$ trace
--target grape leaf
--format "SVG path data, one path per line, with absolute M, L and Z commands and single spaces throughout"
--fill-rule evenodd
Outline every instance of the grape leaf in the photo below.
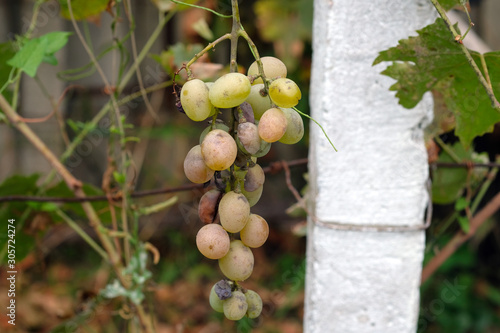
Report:
M 397 91 L 396 95 L 401 105 L 407 108 L 412 108 L 421 100 L 424 92 L 431 91 L 440 95 L 444 104 L 455 116 L 456 122 L 455 133 L 464 145 L 468 146 L 475 137 L 493 131 L 493 125 L 500 121 L 500 112 L 493 108 L 484 88 L 480 85 L 475 73 L 472 69 L 463 53 L 442 19 L 438 18 L 436 22 L 418 31 L 418 36 L 399 41 L 399 45 L 379 53 L 373 64 L 375 65 L 384 61 L 394 61 L 381 73 L 397 80 L 389 89 L 393 91 Z M 500 52 L 489 52 L 484 56 L 493 87 L 496 91 L 500 86 Z M 481 69 L 480 54 L 476 52 L 470 51 L 474 59 Z
M 43 61 L 45 61 L 53 65 L 57 65 L 57 61 L 53 54 L 61 49 L 66 44 L 71 33 L 69 32 L 63 32 L 55 31 L 36 38 L 34 38 L 25 43 L 21 48 L 11 59 L 7 61 L 7 64 L 11 66 L 22 70 L 31 77 L 35 76 L 38 68 Z
M 447 11 L 457 6 L 465 6 L 468 4 L 468 0 L 439 0 L 438 2 L 440 3 L 443 8 Z
M 75 20 L 82 20 L 91 18 L 99 15 L 108 8 L 108 4 L 111 0 L 71 0 L 71 6 L 72 10 Z M 61 10 L 61 14 L 65 19 L 71 19 L 69 11 L 68 4 L 67 0 L 59 0 Z

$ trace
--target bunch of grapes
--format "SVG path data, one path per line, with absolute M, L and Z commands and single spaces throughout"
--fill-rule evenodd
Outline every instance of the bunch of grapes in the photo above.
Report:
M 301 116 L 293 108 L 302 96 L 300 90 L 293 80 L 286 78 L 287 72 L 285 65 L 279 59 L 272 57 L 262 57 L 263 72 L 259 72 L 257 61 L 249 67 L 247 75 L 239 73 L 227 73 L 212 83 L 190 77 L 180 90 L 180 104 L 187 116 L 194 121 L 204 121 L 210 118 L 209 125 L 201 134 L 200 143 L 189 151 L 184 162 L 184 171 L 187 178 L 194 183 L 212 182 L 217 186 L 203 195 L 199 204 L 199 216 L 204 225 L 197 234 L 196 243 L 199 250 L 205 257 L 218 260 L 220 269 L 226 278 L 213 286 L 210 296 L 210 304 L 215 311 L 223 312 L 229 320 L 238 320 L 244 317 L 255 318 L 261 314 L 262 300 L 256 292 L 243 288 L 239 283 L 251 275 L 254 265 L 254 258 L 251 248 L 258 248 L 264 244 L 269 234 L 269 226 L 264 218 L 251 212 L 251 207 L 257 203 L 262 193 L 265 175 L 256 159 L 267 154 L 273 142 L 278 141 L 287 144 L 297 143 L 305 133 Z M 231 114 L 231 123 L 227 124 L 217 117 L 226 113 Z

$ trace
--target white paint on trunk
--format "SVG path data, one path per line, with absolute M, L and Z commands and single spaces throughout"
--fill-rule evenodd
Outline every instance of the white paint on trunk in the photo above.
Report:
M 416 35 L 415 31 L 434 21 L 436 12 L 427 0 L 391 1 L 387 0 L 337 1 L 315 0 L 313 43 L 314 52 L 310 100 L 313 116 L 325 127 L 339 151 L 335 153 L 316 125 L 311 125 L 310 171 L 313 203 L 311 210 L 318 221 L 349 224 L 405 226 L 423 224 L 428 195 L 425 184 L 428 176 L 427 156 L 423 141 L 423 130 L 432 114 L 432 102 L 427 98 L 414 109 L 408 110 L 401 107 L 389 88 L 395 81 L 379 73 L 385 68 L 383 64 L 372 67 L 372 63 L 380 51 L 396 45 L 398 40 Z M 332 230 L 318 225 L 310 219 L 308 231 L 305 327 L 306 333 L 347 332 L 415 332 L 417 327 L 420 276 L 424 244 L 424 232 L 373 232 Z

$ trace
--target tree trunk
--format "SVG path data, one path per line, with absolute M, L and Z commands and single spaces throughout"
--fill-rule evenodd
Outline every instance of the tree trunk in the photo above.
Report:
M 416 34 L 415 30 L 435 21 L 435 12 L 430 2 L 422 0 L 390 1 L 386 0 L 338 1 L 315 0 L 313 42 L 314 51 L 310 100 L 313 117 L 323 125 L 340 152 L 335 152 L 316 125 L 311 125 L 310 175 L 312 192 L 308 233 L 306 295 L 304 325 L 306 333 L 333 332 L 398 332 L 415 332 L 417 328 L 420 277 L 425 238 L 423 230 L 403 231 L 407 226 L 416 227 L 424 224 L 424 213 L 429 200 L 426 184 L 428 176 L 427 156 L 423 140 L 423 129 L 432 117 L 432 103 L 428 97 L 414 109 L 408 110 L 401 107 L 389 88 L 395 81 L 380 74 L 384 65 L 371 66 L 379 51 L 397 44 L 398 40 Z

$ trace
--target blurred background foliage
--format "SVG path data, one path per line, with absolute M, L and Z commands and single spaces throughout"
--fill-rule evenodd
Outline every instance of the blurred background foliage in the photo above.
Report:
M 296 201 L 286 185 L 284 173 L 267 174 L 264 195 L 252 211 L 266 217 L 272 233 L 264 246 L 255 251 L 256 266 L 251 278 L 244 285 L 259 292 L 265 304 L 261 320 L 230 322 L 210 309 L 207 298 L 211 285 L 221 277 L 216 262 L 205 259 L 196 249 L 195 236 L 200 224 L 197 215 L 197 203 L 204 190 L 178 192 L 178 203 L 165 211 L 139 219 L 140 238 L 155 245 L 162 257 L 159 263 L 150 267 L 154 275 L 148 285 L 147 303 L 158 318 L 157 332 L 301 332 L 304 300 L 305 256 L 305 213 L 299 209 L 292 209 Z M 116 302 L 104 299 L 97 293 L 110 281 L 110 271 L 102 259 L 67 226 L 57 211 L 58 206 L 81 223 L 83 229 L 93 235 L 84 222 L 85 216 L 78 204 L 29 203 L 0 203 L 0 219 L 15 218 L 26 221 L 16 234 L 18 269 L 23 272 L 18 281 L 18 326 L 14 328 L 5 322 L 0 322 L 1 329 L 16 332 L 66 332 L 75 326 L 89 332 L 121 332 L 127 329 L 128 310 Z M 500 332 L 500 231 L 498 216 L 482 226 L 473 239 L 457 250 L 422 287 L 418 332 Z M 172 87 L 150 94 L 151 101 L 160 119 L 154 120 L 139 97 L 126 104 L 127 119 L 134 127 L 128 131 L 141 140 L 129 145 L 137 169 L 134 175 L 136 191 L 177 186 L 187 183 L 182 168 L 184 156 L 206 125 L 192 122 L 176 110 Z M 258 46 L 261 56 L 273 55 L 283 60 L 288 68 L 290 77 L 301 87 L 303 96 L 298 108 L 309 114 L 308 96 L 311 64 L 312 0 L 256 0 L 239 2 L 242 24 Z M 141 69 L 146 86 L 171 81 L 175 72 L 207 43 L 230 30 L 231 22 L 198 9 L 184 7 L 167 25 Z M 434 212 L 432 227 L 427 231 L 426 264 L 455 233 L 468 227 L 467 210 L 487 179 L 486 169 L 440 168 L 432 165 Z M 106 101 L 103 87 L 77 42 L 70 39 L 70 49 L 63 56 L 57 75 L 66 84 L 78 84 L 66 95 L 62 115 L 69 140 L 75 138 Z M 0 162 L 0 196 L 38 194 L 41 176 L 49 170 L 42 163 L 29 157 L 28 144 L 3 125 L 0 129 L 4 144 L 0 149 L 3 158 Z M 104 64 L 116 64 L 118 53 L 124 60 L 131 57 L 126 40 L 118 49 L 109 37 L 124 37 L 127 33 L 119 29 L 120 21 L 105 11 L 109 1 L 73 1 L 82 26 Z M 492 162 L 500 152 L 500 129 L 497 125 L 494 132 L 476 139 L 472 148 L 467 149 L 459 143 L 452 130 L 447 130 L 438 136 L 439 144 L 428 142 L 430 162 Z M 81 150 L 66 162 L 77 177 L 85 182 L 87 194 L 104 195 L 102 176 L 109 171 L 105 141 L 112 129 L 100 122 L 91 132 L 90 151 Z M 172 2 L 165 0 L 134 2 L 139 49 L 154 28 L 158 8 L 165 11 L 172 10 Z M 209 81 L 228 71 L 229 45 L 224 43 L 198 61 L 192 69 L 196 77 Z M 21 33 L 33 1 L 3 2 L 0 6 L 6 18 L 6 32 Z M 474 1 L 471 10 L 478 31 L 495 50 L 500 47 L 491 32 L 500 26 L 488 19 L 487 1 Z M 308 138 L 293 146 L 274 144 L 270 153 L 260 160 L 263 167 L 279 160 L 294 160 L 307 157 Z M 32 125 L 42 136 L 53 137 L 48 142 L 55 151 L 61 151 L 65 140 L 53 140 L 54 133 L 60 132 L 52 123 Z M 230 14 L 230 0 L 205 0 L 195 2 L 224 14 Z M 307 168 L 303 165 L 292 169 L 292 181 L 297 189 L 305 188 Z M 53 181 L 43 195 L 65 197 L 72 196 L 62 182 Z M 253 56 L 241 41 L 238 60 L 242 73 L 253 61 Z M 105 222 L 111 223 L 111 211 L 107 201 L 92 203 Z M 486 189 L 478 209 L 500 190 L 500 183 L 496 178 Z M 167 194 L 135 199 L 137 206 L 146 206 L 174 196 Z M 62 0 L 54 18 L 67 17 L 67 9 Z M 126 94 L 137 93 L 137 82 L 131 82 L 124 90 Z M 57 29 L 70 30 L 69 22 L 62 20 Z M 6 292 L 1 292 L 0 305 L 6 301 Z M 45 75 L 55 76 L 52 68 Z M 114 34 L 109 33 L 109 27 L 114 25 Z M 31 116 L 26 108 L 23 116 Z M 3 279 L 0 288 L 7 288 Z

